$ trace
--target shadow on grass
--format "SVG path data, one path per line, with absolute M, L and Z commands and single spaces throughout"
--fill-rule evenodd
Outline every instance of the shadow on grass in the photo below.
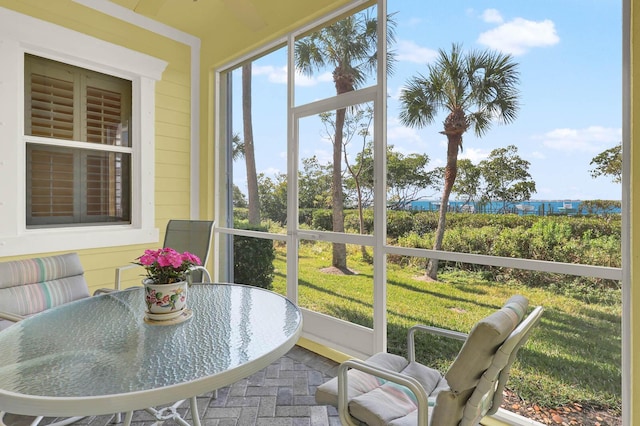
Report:
M 342 300 L 348 301 L 354 303 L 359 304 L 372 310 L 372 304 L 364 302 L 363 300 L 352 297 L 346 296 L 344 294 L 333 291 L 319 286 L 311 283 L 305 280 L 299 279 L 298 284 L 299 286 L 308 288 L 329 295 L 340 298 Z M 337 317 L 344 319 L 341 315 Z M 327 305 L 330 307 L 335 305 Z M 335 306 L 341 306 L 340 304 Z
M 448 295 L 438 291 L 430 290 L 427 287 L 429 283 L 427 282 L 419 282 L 415 285 L 395 280 L 389 279 L 387 281 L 388 285 L 393 285 L 406 290 L 431 296 L 440 299 L 446 299 L 446 300 L 464 303 L 471 303 L 489 309 L 498 309 L 502 306 L 481 303 L 475 298 L 471 299 Z M 480 294 L 486 294 L 486 292 L 469 291 L 469 293 L 477 295 Z M 461 286 L 455 285 L 455 289 L 460 289 Z M 463 288 L 462 290 L 466 292 Z

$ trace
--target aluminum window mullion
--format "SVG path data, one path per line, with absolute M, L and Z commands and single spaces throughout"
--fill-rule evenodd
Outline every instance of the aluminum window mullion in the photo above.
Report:
M 363 245 L 375 248 L 375 238 L 373 235 L 369 235 L 346 233 L 342 233 L 331 231 L 320 231 L 308 230 L 298 230 L 297 234 L 301 239 L 317 241 L 322 241 L 334 243 L 342 243 L 352 245 Z
M 354 105 L 375 102 L 377 97 L 378 89 L 376 86 L 370 86 L 365 88 L 326 98 L 298 106 L 292 107 L 293 114 L 297 119 L 312 116 L 319 113 L 336 110 L 349 107 Z
M 387 253 L 413 257 L 430 258 L 442 260 L 481 265 L 512 268 L 523 270 L 527 270 L 598 278 L 616 280 L 622 280 L 622 269 L 618 268 L 547 261 L 518 258 L 503 257 L 497 256 L 443 251 L 441 250 L 436 251 L 427 249 L 392 246 L 385 246 L 383 250 Z
M 32 136 L 26 135 L 24 139 L 26 143 L 32 143 L 42 145 L 61 147 L 65 147 L 75 149 L 81 149 L 97 151 L 103 151 L 120 153 L 131 154 L 133 153 L 133 147 L 125 147 L 113 145 L 107 145 L 88 142 L 84 142 L 77 140 L 66 141 L 66 140 L 43 138 L 45 137 Z
M 374 102 L 374 242 L 374 275 L 373 318 L 373 342 L 374 352 L 387 352 L 387 277 L 386 254 L 383 247 L 386 243 L 387 223 L 387 204 L 386 183 L 387 169 L 386 165 L 387 129 L 386 123 L 387 113 L 387 54 L 387 0 L 377 0 L 377 51 L 386 53 L 378 55 L 376 86 L 376 102 Z
M 287 159 L 287 242 L 286 263 L 287 277 L 286 281 L 287 295 L 294 303 L 298 304 L 298 286 L 299 272 L 298 268 L 299 250 L 299 238 L 297 234 L 299 226 L 298 214 L 299 210 L 298 177 L 299 141 L 298 142 L 299 119 L 296 115 L 294 106 L 295 100 L 295 39 L 294 35 L 289 35 L 287 42 L 287 118 L 287 146 L 288 150 Z

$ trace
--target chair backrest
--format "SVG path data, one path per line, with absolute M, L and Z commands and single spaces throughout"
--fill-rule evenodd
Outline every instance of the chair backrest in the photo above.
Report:
M 432 417 L 432 424 L 445 425 L 476 425 L 484 415 L 494 413 L 500 405 L 502 398 L 502 389 L 508 377 L 510 367 L 520 346 L 525 342 L 531 328 L 539 320 L 542 308 L 538 307 L 523 321 L 528 305 L 528 300 L 520 295 L 510 298 L 501 309 L 478 322 L 472 329 L 458 355 L 445 374 L 449 389 L 438 393 Z
M 501 405 L 503 397 L 503 391 L 510 374 L 510 368 L 515 360 L 518 350 L 527 341 L 532 329 L 539 321 L 543 311 L 542 307 L 538 306 L 523 320 L 502 345 L 496 354 L 490 367 L 483 375 L 466 405 L 464 415 L 465 422 L 460 424 L 476 424 L 483 416 L 494 414 Z
M 207 264 L 210 254 L 211 243 L 214 225 L 214 221 L 190 220 L 170 220 L 167 225 L 163 246 L 172 248 L 179 252 L 187 251 L 198 256 L 201 260 L 203 265 Z M 193 275 L 194 282 L 201 281 L 202 275 L 200 271 L 196 271 Z
M 84 271 L 77 253 L 68 253 L 68 254 L 6 262 L 0 262 L 0 310 L 23 316 L 29 316 L 59 305 L 90 296 L 89 290 L 84 277 Z M 0 329 L 6 328 L 9 324 L 0 322 Z

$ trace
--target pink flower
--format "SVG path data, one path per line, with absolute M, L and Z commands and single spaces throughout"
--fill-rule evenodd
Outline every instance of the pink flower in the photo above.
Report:
M 189 252 L 184 252 L 182 255 L 182 260 L 186 262 L 192 263 L 196 265 L 201 265 L 201 261 L 199 257 Z
M 140 263 L 143 265 L 148 266 L 153 264 L 156 260 L 158 256 L 158 251 L 150 250 L 145 250 L 144 255 L 140 257 Z
M 156 250 L 145 250 L 143 255 L 138 258 L 136 264 L 143 266 L 146 270 L 148 279 L 155 283 L 171 283 L 180 281 L 186 279 L 186 272 L 194 266 L 201 265 L 200 257 L 188 252 L 180 253 L 169 247 Z

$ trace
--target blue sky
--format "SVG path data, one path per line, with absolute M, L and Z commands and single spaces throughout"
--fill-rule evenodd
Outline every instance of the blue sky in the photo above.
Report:
M 532 199 L 621 199 L 621 187 L 605 177 L 594 179 L 589 174 L 591 158 L 621 141 L 622 114 L 621 49 L 621 0 L 599 0 L 461 1 L 389 0 L 388 12 L 396 12 L 396 60 L 395 73 L 388 78 L 388 143 L 403 153 L 426 153 L 430 159 L 429 167 L 443 166 L 446 159 L 446 138 L 440 134 L 444 113 L 432 125 L 422 129 L 406 128 L 397 119 L 400 109 L 398 97 L 404 84 L 412 76 L 427 73 L 426 64 L 434 60 L 439 48 L 449 51 L 452 43 L 461 43 L 465 49 L 490 49 L 511 54 L 520 67 L 521 108 L 517 120 L 509 125 L 495 125 L 480 139 L 470 131 L 464 135 L 464 149 L 458 158 L 469 158 L 474 164 L 485 158 L 495 148 L 516 145 L 520 156 L 531 163 L 530 172 L 538 188 Z M 253 98 L 254 132 L 258 171 L 269 175 L 286 170 L 286 58 L 283 49 L 255 61 L 253 67 Z M 333 95 L 335 91 L 329 68 L 310 77 L 298 76 L 296 80 L 296 104 Z M 300 158 L 316 155 L 322 163 L 331 159 L 331 145 L 322 135 L 322 129 L 311 119 L 304 119 L 300 141 Z M 234 131 L 241 133 L 240 91 L 234 92 Z M 247 190 L 243 164 L 235 163 L 233 179 L 242 190 Z M 240 88 L 240 76 L 236 72 L 233 84 Z M 438 192 L 428 191 L 425 196 L 436 199 Z

